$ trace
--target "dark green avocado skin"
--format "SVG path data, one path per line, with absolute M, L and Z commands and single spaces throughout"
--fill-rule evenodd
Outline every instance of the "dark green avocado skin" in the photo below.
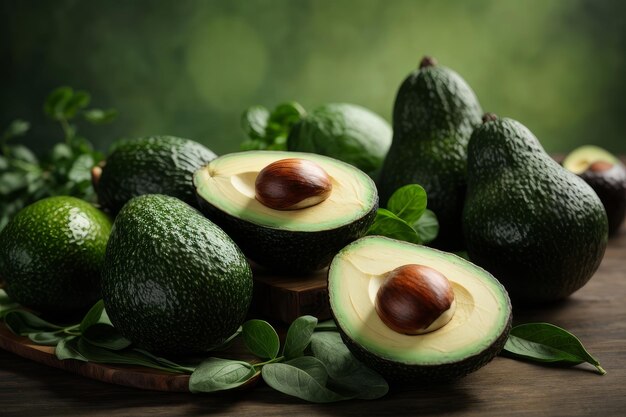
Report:
M 99 203 L 110 212 L 116 214 L 127 201 L 136 196 L 155 193 L 169 195 L 176 197 L 191 205 L 195 205 L 196 201 L 192 186 L 192 176 L 196 169 L 214 159 L 216 155 L 204 146 L 192 140 L 169 136 L 153 136 L 121 142 L 108 157 L 96 187 Z
M 353 241 L 365 235 L 375 218 L 378 206 L 377 201 L 369 212 L 360 218 L 348 224 L 332 229 L 313 232 L 302 232 L 276 229 L 256 224 L 227 214 L 209 203 L 198 194 L 197 198 L 201 210 L 206 216 L 217 224 L 235 241 L 247 256 L 256 263 L 273 271 L 298 274 L 310 272 L 321 269 L 327 266 L 338 251 Z
M 4 288 L 11 299 L 26 307 L 45 313 L 60 315 L 67 313 L 80 312 L 89 308 L 101 298 L 100 283 L 100 275 L 104 260 L 105 250 L 111 229 L 111 221 L 108 216 L 88 203 L 73 197 L 60 196 L 47 198 L 34 203 L 19 211 L 0 233 L 0 281 L 4 281 Z
M 107 312 L 114 326 L 127 338 L 148 351 L 179 355 L 203 352 L 222 343 L 233 334 L 245 319 L 252 297 L 252 274 L 249 264 L 237 246 L 221 229 L 184 202 L 172 197 L 161 195 L 145 195 L 129 200 L 116 218 L 106 252 L 102 281 L 103 297 Z
M 618 232 L 623 221 L 626 216 L 626 168 L 620 162 L 608 170 L 599 172 L 594 172 L 590 170 L 586 171 L 579 175 L 594 189 L 604 206 L 608 217 L 609 235 L 614 235 Z
M 463 225 L 467 248 L 470 259 L 490 272 L 505 286 L 514 302 L 531 303 L 543 303 L 566 297 L 585 285 L 599 266 L 607 244 L 608 228 L 606 213 L 598 196 L 581 178 L 563 168 L 545 153 L 538 140 L 525 126 L 511 119 L 502 118 L 486 122 L 474 131 L 468 147 L 468 191 L 463 214 Z
M 461 222 L 463 204 L 466 187 L 466 165 L 467 145 L 473 129 L 481 122 L 482 110 L 474 93 L 468 85 L 456 72 L 442 66 L 427 66 L 410 74 L 400 86 L 395 102 L 393 116 L 393 139 L 379 178 L 379 188 L 381 204 L 385 205 L 392 193 L 403 185 L 417 183 L 423 186 L 428 196 L 428 207 L 436 213 L 440 226 L 439 237 L 430 245 L 444 250 L 458 250 L 463 248 L 463 240 Z
M 388 381 L 393 383 L 416 384 L 428 382 L 452 380 L 460 378 L 479 369 L 487 364 L 501 352 L 507 340 L 511 328 L 512 316 L 509 309 L 509 317 L 505 328 L 499 337 L 482 351 L 474 355 L 453 363 L 433 365 L 410 365 L 383 358 L 371 352 L 348 337 L 343 329 L 338 325 L 339 332 L 345 344 L 357 359 L 380 374 Z

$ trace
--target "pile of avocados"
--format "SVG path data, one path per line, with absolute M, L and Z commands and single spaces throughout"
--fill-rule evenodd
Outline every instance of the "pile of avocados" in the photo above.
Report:
M 512 305 L 552 302 L 568 296 L 586 284 L 601 263 L 609 233 L 616 233 L 626 213 L 626 168 L 608 152 L 591 146 L 571 153 L 561 166 L 549 156 L 529 129 L 515 120 L 484 113 L 474 92 L 459 74 L 426 56 L 401 84 L 393 108 L 393 137 L 381 118 L 362 108 L 328 105 L 303 119 L 289 135 L 288 151 L 245 151 L 219 156 L 193 140 L 167 136 L 154 136 L 120 142 L 92 175 L 100 208 L 70 197 L 52 197 L 24 208 L 0 233 L 0 278 L 8 295 L 21 305 L 43 313 L 83 312 L 101 297 L 114 327 L 137 346 L 154 353 L 179 356 L 205 353 L 227 340 L 247 318 L 253 295 L 253 271 L 259 269 L 296 278 L 328 267 L 328 295 L 331 311 L 343 340 L 353 355 L 391 381 L 417 382 L 461 377 L 484 366 L 502 350 L 512 325 Z M 417 182 L 428 193 L 428 207 L 438 216 L 440 234 L 430 247 L 367 234 L 376 217 L 379 201 L 383 207 L 396 188 Z M 322 150 L 314 139 L 320 135 L 337 141 Z M 342 161 L 333 157 L 338 149 L 355 157 Z M 466 250 L 470 261 L 446 251 Z

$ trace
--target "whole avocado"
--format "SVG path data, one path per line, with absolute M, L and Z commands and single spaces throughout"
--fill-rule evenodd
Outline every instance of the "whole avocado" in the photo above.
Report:
M 125 337 L 146 350 L 169 354 L 186 354 L 203 352 L 221 344 L 236 331 L 245 318 L 252 298 L 252 273 L 247 260 L 233 241 L 217 226 L 187 204 L 173 197 L 161 195 L 144 195 L 130 200 L 122 209 L 116 218 L 106 252 L 102 280 L 102 294 L 105 306 L 112 323 Z
M 87 202 L 73 197 L 57 196 L 40 200 L 20 210 L 0 233 L 0 281 L 4 281 L 4 288 L 11 299 L 26 307 L 46 313 L 57 314 L 76 312 L 89 308 L 101 297 L 100 286 L 100 274 L 104 259 L 106 245 L 111 229 L 111 220 L 103 213 Z
M 132 198 L 140 195 L 157 193 L 174 196 L 195 207 L 196 203 L 192 185 L 192 176 L 196 169 L 214 159 L 216 155 L 204 146 L 192 140 L 169 136 L 151 136 L 138 139 L 123 141 L 117 145 L 113 151 L 106 159 L 104 166 L 95 168 L 93 177 L 99 203 L 106 209 L 114 214 L 118 212 L 125 203 Z
M 485 121 L 472 135 L 468 150 L 468 191 L 463 214 L 463 227 L 470 259 L 490 272 L 503 283 L 514 301 L 528 303 L 548 302 L 567 297 L 587 283 L 601 262 L 608 240 L 607 216 L 598 196 L 581 178 L 563 168 L 546 153 L 535 136 L 523 124 L 511 119 L 485 115 Z
M 424 187 L 428 195 L 428 206 L 438 217 L 440 228 L 439 234 L 432 246 L 448 250 L 457 250 L 463 247 L 461 219 L 466 186 L 466 172 L 467 144 L 473 129 L 480 124 L 482 112 L 481 107 L 472 89 L 457 73 L 448 68 L 438 65 L 434 59 L 426 56 L 421 62 L 419 69 L 411 73 L 400 86 L 396 97 L 393 114 L 393 140 L 379 177 L 379 191 L 383 207 L 395 190 L 407 184 L 417 183 Z

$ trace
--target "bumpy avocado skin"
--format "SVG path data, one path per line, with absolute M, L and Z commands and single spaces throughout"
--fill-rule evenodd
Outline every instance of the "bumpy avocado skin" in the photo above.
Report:
M 609 235 L 614 235 L 618 232 L 623 221 L 626 216 L 626 168 L 620 163 L 616 163 L 608 171 L 595 172 L 588 170 L 579 175 L 594 189 L 604 206 L 607 213 L 609 230 Z
M 86 202 L 72 197 L 61 196 L 43 199 L 26 207 L 16 214 L 0 234 L 0 281 L 4 281 L 6 291 L 10 298 L 26 307 L 46 313 L 57 314 L 70 313 L 88 309 L 101 297 L 100 286 L 100 276 L 105 254 L 105 250 L 111 229 L 111 221 L 108 216 Z
M 107 157 L 105 166 L 95 188 L 101 205 L 112 213 L 117 213 L 126 202 L 132 198 L 140 195 L 157 193 L 174 196 L 191 205 L 196 205 L 195 197 L 192 187 L 193 172 L 201 166 L 216 158 L 214 153 L 202 145 L 191 140 L 169 136 L 152 136 L 133 140 L 125 141 L 119 144 L 111 154 Z
M 112 324 L 132 342 L 150 351 L 171 354 L 186 354 L 203 352 L 218 345 L 235 332 L 244 320 L 252 298 L 252 274 L 249 264 L 237 246 L 221 229 L 184 202 L 172 197 L 161 195 L 146 195 L 129 200 L 116 218 L 107 248 L 103 273 L 103 299 Z
M 525 126 L 514 120 L 504 118 L 486 122 L 473 133 L 468 147 L 468 191 L 463 214 L 463 224 L 468 253 L 471 260 L 486 269 L 502 282 L 515 302 L 538 303 L 553 301 L 566 297 L 583 286 L 591 277 L 600 264 L 607 244 L 608 228 L 606 213 L 598 196 L 581 178 L 563 168 L 545 153 L 538 140 Z
M 435 65 L 425 67 L 410 74 L 400 86 L 395 102 L 393 116 L 393 140 L 379 177 L 379 191 L 383 206 L 395 190 L 406 184 L 417 183 L 424 187 L 428 196 L 428 207 L 436 213 L 440 226 L 439 236 L 430 246 L 448 250 L 457 250 L 463 247 L 461 219 L 466 185 L 466 167 L 467 145 L 473 129 L 480 124 L 482 113 L 480 105 L 472 89 L 457 73 L 447 68 Z
M 229 215 L 206 201 L 198 193 L 198 201 L 202 212 L 210 219 L 220 226 L 241 248 L 248 257 L 257 263 L 273 271 L 302 274 L 318 270 L 327 266 L 337 252 L 348 244 L 364 235 L 374 221 L 378 207 L 377 200 L 370 211 L 360 218 L 348 224 L 336 228 L 313 232 L 302 232 L 277 229 L 260 225 Z

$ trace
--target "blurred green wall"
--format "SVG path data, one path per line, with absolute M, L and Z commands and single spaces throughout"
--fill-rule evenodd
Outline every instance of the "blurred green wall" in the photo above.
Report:
M 112 126 L 81 129 L 103 151 L 116 138 L 158 134 L 173 134 L 202 141 L 219 154 L 235 150 L 242 138 L 238 120 L 243 109 L 253 104 L 274 105 L 282 101 L 297 100 L 309 109 L 325 102 L 345 101 L 361 104 L 389 119 L 397 87 L 425 53 L 437 57 L 440 63 L 458 71 L 473 86 L 485 110 L 518 119 L 532 129 L 549 151 L 565 152 L 583 143 L 596 143 L 615 152 L 626 153 L 624 113 L 626 97 L 625 2 L 592 0 L 456 0 L 440 1 L 368 0 L 124 1 L 120 0 L 94 1 L 58 0 L 52 1 L 0 0 L 0 127 L 17 117 L 31 120 L 36 127 L 26 141 L 41 151 L 60 138 L 60 131 L 42 117 L 42 101 L 55 86 L 68 85 L 92 92 L 94 106 L 118 108 L 120 116 Z

